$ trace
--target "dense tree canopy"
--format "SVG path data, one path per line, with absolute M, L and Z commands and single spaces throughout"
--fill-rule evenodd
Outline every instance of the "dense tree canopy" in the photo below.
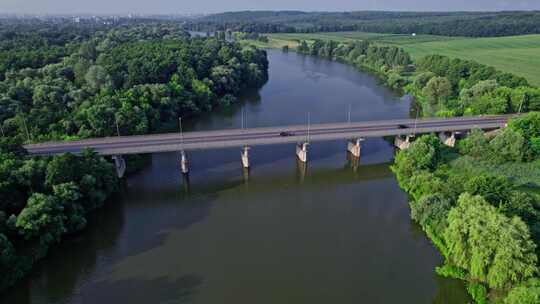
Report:
M 69 41 L 69 49 L 54 63 L 42 62 L 39 66 L 26 65 L 20 70 L 16 64 L 7 64 L 10 68 L 2 75 L 5 80 L 0 82 L 1 125 L 8 136 L 23 136 L 33 140 L 115 135 L 117 122 L 122 134 L 139 134 L 166 129 L 180 116 L 187 117 L 232 102 L 242 89 L 249 87 L 258 87 L 266 81 L 268 64 L 265 52 L 251 47 L 212 38 L 188 38 L 184 35 L 177 34 L 170 25 L 143 24 L 131 27 L 116 27 L 106 33 L 99 32 L 82 42 Z
M 467 280 L 467 289 L 477 303 L 487 303 L 488 299 L 508 303 L 535 303 L 538 299 L 538 245 L 540 241 L 540 198 L 496 169 L 500 166 L 517 169 L 524 161 L 529 166 L 537 166 L 532 161 L 537 159 L 527 141 L 536 136 L 540 116 L 534 112 L 510 121 L 509 127 L 494 135 L 488 136 L 482 131 L 474 130 L 454 148 L 442 146 L 434 135 L 425 135 L 416 139 L 407 150 L 401 151 L 397 154 L 392 168 L 401 187 L 411 195 L 411 217 L 421 226 L 445 258 L 445 264 L 437 269 L 438 274 Z M 458 164 L 471 163 L 472 168 L 467 169 Z M 477 166 L 490 169 L 478 171 Z
M 80 155 L 67 154 L 53 157 L 31 158 L 21 147 L 21 143 L 54 139 L 71 139 L 99 136 L 141 134 L 172 129 L 176 126 L 179 116 L 188 117 L 234 102 L 244 88 L 259 88 L 267 79 L 268 62 L 265 51 L 220 39 L 210 38 L 192 38 L 177 24 L 166 22 L 147 22 L 127 24 L 60 26 L 54 23 L 36 22 L 22 25 L 16 22 L 0 29 L 0 145 L 0 274 L 0 290 L 5 289 L 27 273 L 35 261 L 45 256 L 49 247 L 66 235 L 77 232 L 85 227 L 87 214 L 104 203 L 119 186 L 113 163 L 91 151 L 85 151 Z
M 462 194 L 459 199 L 456 207 L 451 210 L 448 215 L 448 227 L 445 231 L 444 237 L 449 250 L 449 258 L 452 263 L 468 271 L 472 280 L 484 282 L 491 288 L 506 288 L 523 282 L 537 274 L 537 257 L 535 253 L 535 245 L 532 241 L 527 226 L 518 217 L 508 218 L 500 213 L 480 196 L 472 196 L 468 194 Z

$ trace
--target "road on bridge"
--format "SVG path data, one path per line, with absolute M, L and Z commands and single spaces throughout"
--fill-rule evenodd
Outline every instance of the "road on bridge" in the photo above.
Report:
M 139 154 L 185 150 L 212 149 L 220 148 L 304 142 L 390 136 L 431 133 L 436 132 L 466 131 L 476 128 L 488 130 L 504 127 L 510 118 L 515 115 L 500 115 L 498 116 L 482 116 L 441 119 L 409 119 L 346 123 L 323 124 L 295 126 L 243 129 L 232 129 L 209 131 L 185 132 L 182 136 L 178 133 L 97 138 L 76 141 L 50 142 L 25 145 L 26 150 L 32 155 L 55 155 L 65 153 L 78 153 L 87 148 L 93 149 L 100 155 L 111 155 Z

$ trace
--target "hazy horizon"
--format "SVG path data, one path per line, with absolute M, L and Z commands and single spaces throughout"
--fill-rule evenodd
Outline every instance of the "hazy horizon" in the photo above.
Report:
M 122 0 L 118 1 L 102 0 L 85 1 L 79 0 L 0 0 L 0 13 L 7 14 L 124 14 L 132 13 L 137 14 L 207 14 L 225 12 L 252 10 L 256 11 L 265 10 L 275 11 L 284 10 L 313 11 L 358 11 L 367 10 L 390 11 L 495 11 L 518 10 L 540 10 L 540 1 L 532 0 L 513 1 L 503 0 L 458 0 L 451 2 L 440 0 L 362 0 L 358 1 L 352 0 L 336 0 L 331 3 L 320 0 L 279 0 L 254 2 L 249 0 L 230 0 L 217 3 L 213 0 L 184 1 L 166 0 L 158 0 L 150 1 L 136 0 L 132 1 Z

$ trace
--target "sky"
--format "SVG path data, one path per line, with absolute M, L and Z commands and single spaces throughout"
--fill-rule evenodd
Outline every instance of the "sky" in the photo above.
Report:
M 79 13 L 100 14 L 116 14 L 135 13 L 158 14 L 213 13 L 228 11 L 249 10 L 291 10 L 316 11 L 382 10 L 430 11 L 511 10 L 540 10 L 540 0 L 0 0 L 0 13 L 62 14 L 75 14 Z

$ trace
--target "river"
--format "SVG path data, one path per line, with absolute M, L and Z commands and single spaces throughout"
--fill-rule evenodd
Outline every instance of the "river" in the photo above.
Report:
M 371 303 L 467 303 L 469 299 L 461 282 L 436 276 L 434 269 L 443 260 L 417 225 L 410 220 L 406 194 L 400 190 L 389 168 L 394 152 L 390 144 L 382 139 L 369 139 L 363 142 L 360 164 L 357 168 L 347 161 L 345 141 L 315 142 L 309 146 L 307 168 L 297 164 L 294 144 L 255 147 L 250 151 L 252 167 L 247 181 L 242 173 L 239 148 L 191 152 L 189 182 L 180 175 L 177 153 L 154 154 L 150 167 L 127 179 L 122 191 L 90 217 L 87 230 L 55 247 L 27 278 L 0 297 L 0 303 L 168 303 Z M 204 130 L 240 127 L 243 115 L 246 127 L 306 124 L 308 111 L 312 124 L 347 121 L 349 111 L 352 122 L 409 117 L 410 101 L 409 97 L 400 97 L 377 83 L 376 79 L 341 63 L 270 49 L 269 82 L 259 91 L 246 93 L 239 105 L 210 114 L 186 124 L 186 130 Z

